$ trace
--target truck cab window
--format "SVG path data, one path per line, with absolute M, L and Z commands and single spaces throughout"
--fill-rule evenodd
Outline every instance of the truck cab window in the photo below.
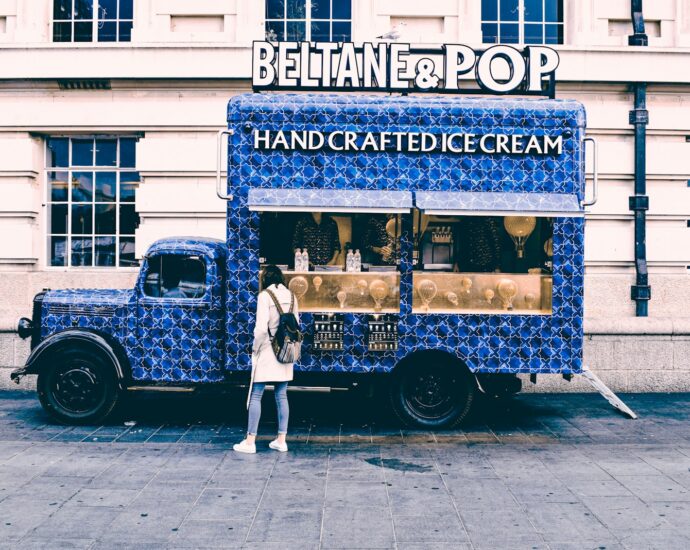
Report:
M 144 294 L 151 297 L 189 299 L 201 298 L 206 292 L 206 268 L 203 259 L 197 256 L 189 256 L 174 254 L 162 254 L 148 259 L 148 269 L 145 280 L 144 287 Z

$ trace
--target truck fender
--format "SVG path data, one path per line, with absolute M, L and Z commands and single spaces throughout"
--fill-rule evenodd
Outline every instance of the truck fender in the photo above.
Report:
M 101 335 L 89 331 L 74 329 L 69 329 L 54 334 L 45 339 L 32 351 L 23 368 L 12 373 L 12 380 L 27 374 L 37 374 L 41 371 L 44 359 L 48 359 L 52 352 L 65 345 L 88 346 L 102 352 L 111 363 L 117 375 L 119 387 L 123 389 L 125 376 L 121 360 L 109 342 Z

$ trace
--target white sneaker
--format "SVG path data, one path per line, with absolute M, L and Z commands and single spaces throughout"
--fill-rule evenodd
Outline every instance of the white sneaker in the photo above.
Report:
M 249 444 L 245 438 L 239 443 L 233 445 L 233 450 L 237 452 L 249 454 L 256 454 L 256 444 Z
M 269 443 L 269 447 L 274 450 L 281 452 L 286 452 L 288 451 L 288 447 L 286 443 L 282 443 L 282 445 L 277 439 L 275 440 L 274 440 Z

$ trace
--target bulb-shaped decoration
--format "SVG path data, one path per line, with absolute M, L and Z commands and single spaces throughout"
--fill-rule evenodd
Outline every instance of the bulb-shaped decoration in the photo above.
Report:
M 422 279 L 417 285 L 417 291 L 422 301 L 424 310 L 427 311 L 429 310 L 429 305 L 436 295 L 437 293 L 437 286 L 432 280 L 428 279 Z
M 494 297 L 495 297 L 495 293 L 492 289 L 488 288 L 484 290 L 483 294 L 484 298 L 489 305 L 491 305 Z
M 315 276 L 312 280 L 314 287 L 315 290 L 318 294 L 321 285 L 323 281 L 321 276 Z
M 497 291 L 505 310 L 513 310 L 513 300 L 518 291 L 518 285 L 512 279 L 502 278 L 497 284 Z
M 524 298 L 526 306 L 527 309 L 530 310 L 534 309 L 537 299 L 534 293 L 527 293 Z
M 357 286 L 360 292 L 360 296 L 364 296 L 365 292 L 367 291 L 368 285 L 367 281 L 365 279 L 361 279 L 357 282 Z
M 293 292 L 295 296 L 298 301 L 305 295 L 307 291 L 309 286 L 308 282 L 306 278 L 302 276 L 296 276 L 291 279 L 287 287 Z
M 392 218 L 387 221 L 385 228 L 387 235 L 393 238 L 396 238 L 400 236 L 400 224 L 398 224 L 396 218 Z
M 449 291 L 448 291 L 445 296 L 448 302 L 450 302 L 453 306 L 457 307 L 459 303 L 457 294 L 455 292 Z
M 370 295 L 374 301 L 375 305 L 375 311 L 380 311 L 382 307 L 382 303 L 384 299 L 388 296 L 389 290 L 388 285 L 384 281 L 380 279 L 375 279 L 369 286 L 369 291 Z
M 347 294 L 344 290 L 340 290 L 336 295 L 337 298 L 340 305 L 340 307 L 342 310 L 345 306 L 346 298 L 347 298 Z
M 515 244 L 518 258 L 523 258 L 524 254 L 524 247 L 525 243 L 536 227 L 536 218 L 532 216 L 508 216 L 504 218 L 504 226 L 507 232 Z

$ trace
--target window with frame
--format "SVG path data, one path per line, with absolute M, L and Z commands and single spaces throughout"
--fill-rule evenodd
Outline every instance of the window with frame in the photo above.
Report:
M 525 44 L 563 44 L 563 0 L 482 0 L 482 34 L 484 43 Z
M 47 265 L 52 266 L 77 267 L 131 267 L 139 265 L 135 255 L 135 231 L 139 223 L 139 217 L 135 210 L 135 193 L 141 178 L 136 169 L 136 137 L 81 137 L 52 137 L 47 140 L 46 168 L 47 190 Z
M 267 41 L 305 41 L 328 42 L 351 41 L 351 0 L 266 0 L 265 32 Z
M 133 25 L 133 0 L 53 0 L 53 42 L 130 42 Z
M 144 294 L 150 297 L 180 299 L 202 299 L 206 292 L 206 266 L 204 260 L 196 255 L 166 254 L 160 254 L 147 259 L 148 268 L 144 284 Z

